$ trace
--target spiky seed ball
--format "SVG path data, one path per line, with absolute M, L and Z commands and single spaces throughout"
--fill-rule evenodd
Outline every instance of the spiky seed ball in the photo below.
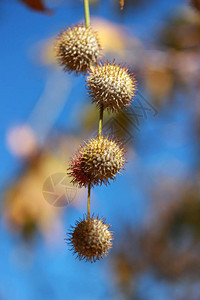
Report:
M 93 216 L 92 218 L 88 218 L 84 217 L 83 220 L 76 221 L 75 227 L 72 227 L 72 229 L 67 240 L 74 254 L 76 254 L 78 259 L 87 261 L 94 262 L 102 258 L 108 254 L 108 250 L 112 247 L 113 233 L 109 231 L 110 225 L 106 223 L 104 218 L 99 219 Z
M 200 0 L 190 0 L 191 5 L 200 12 Z
M 83 157 L 81 154 L 82 153 L 76 152 L 78 153 L 75 153 L 71 160 L 69 164 L 70 166 L 68 169 L 68 175 L 72 177 L 73 178 L 71 182 L 74 184 L 78 184 L 79 187 L 88 186 L 89 182 L 90 182 L 90 178 L 88 174 L 84 168 L 84 164 Z
M 99 136 L 95 138 L 91 138 L 81 146 L 79 150 L 71 160 L 68 174 L 73 177 L 72 182 L 81 186 L 87 186 L 90 181 L 91 186 L 105 184 L 109 183 L 109 180 L 115 180 L 116 174 L 121 172 L 120 170 L 124 169 L 126 160 L 125 155 L 125 151 L 119 142 L 116 141 L 109 137 Z
M 101 105 L 108 110 L 113 112 L 122 109 L 127 106 L 129 106 L 132 100 L 135 95 L 136 87 L 136 82 L 133 74 L 129 74 L 127 67 L 123 67 L 122 65 L 117 65 L 114 61 L 111 65 L 108 61 L 103 64 L 96 65 L 95 67 L 91 69 L 88 76 L 86 80 L 87 82 L 87 86 L 89 93 L 92 98 L 92 102 L 96 103 L 99 108 Z
M 91 64 L 95 64 L 100 54 L 100 46 L 95 32 L 89 27 L 87 28 L 83 25 L 75 25 L 77 26 L 68 27 L 61 32 L 58 36 L 56 42 L 56 55 L 59 64 L 63 67 L 64 71 L 74 71 L 77 73 L 81 72 L 85 73 Z

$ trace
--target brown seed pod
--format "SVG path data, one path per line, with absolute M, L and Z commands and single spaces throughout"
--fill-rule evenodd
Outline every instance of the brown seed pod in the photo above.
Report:
M 113 112 L 117 111 L 125 107 L 130 105 L 132 100 L 135 95 L 136 87 L 136 81 L 133 74 L 129 74 L 127 67 L 123 67 L 122 65 L 117 65 L 114 61 L 111 65 L 108 61 L 103 64 L 96 65 L 95 67 L 91 69 L 88 76 L 86 80 L 87 82 L 87 86 L 89 93 L 92 98 L 92 102 L 95 103 L 99 108 L 102 104 L 105 109 Z
M 90 28 L 92 27 L 87 27 L 83 25 L 75 25 L 77 26 L 68 27 L 61 32 L 58 36 L 55 44 L 56 56 L 59 64 L 63 67 L 64 71 L 70 71 L 68 72 L 74 71 L 77 73 L 83 72 L 84 74 L 90 66 L 90 64 L 94 64 L 97 60 L 100 55 L 100 46 L 95 32 Z
M 66 240 L 71 247 L 71 249 L 75 255 L 76 254 L 78 259 L 87 261 L 94 262 L 102 258 L 108 254 L 108 250 L 112 247 L 113 232 L 109 231 L 110 225 L 106 223 L 105 219 L 92 216 L 92 218 L 88 218 L 84 217 L 78 221 L 77 220 L 74 228 L 72 225 L 72 231 L 68 234 L 69 238 Z
M 78 187 L 88 186 L 88 185 L 91 180 L 89 175 L 84 168 L 84 164 L 83 157 L 79 151 L 76 153 L 75 153 L 70 162 L 70 166 L 68 169 L 69 172 L 68 173 L 69 176 L 73 177 L 72 182 L 73 184 L 77 184 L 80 186 Z
M 109 180 L 115 180 L 116 174 L 121 172 L 120 170 L 124 169 L 126 160 L 125 155 L 125 151 L 122 147 L 120 143 L 110 137 L 98 136 L 96 138 L 92 138 L 85 142 L 71 160 L 68 174 L 73 177 L 72 182 L 80 186 L 87 186 L 90 181 L 91 186 L 105 184 L 109 183 Z
M 191 5 L 197 10 L 200 12 L 200 0 L 190 0 Z

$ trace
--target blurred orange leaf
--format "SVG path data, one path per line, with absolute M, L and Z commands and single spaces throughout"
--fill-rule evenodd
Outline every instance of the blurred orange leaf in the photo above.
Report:
M 124 6 L 124 0 L 120 0 L 120 5 L 122 10 Z
M 41 11 L 39 12 L 44 12 L 50 14 L 52 13 L 52 10 L 47 9 L 44 5 L 43 2 L 43 0 L 19 0 L 24 3 L 30 8 L 34 10 Z

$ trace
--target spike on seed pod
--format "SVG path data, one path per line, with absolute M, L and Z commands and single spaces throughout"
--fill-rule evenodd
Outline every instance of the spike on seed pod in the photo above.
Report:
M 91 186 L 97 185 L 101 185 L 103 183 L 107 185 L 109 182 L 109 180 L 116 180 L 116 174 L 125 168 L 126 159 L 125 155 L 125 151 L 119 142 L 109 137 L 97 136 L 96 138 L 92 138 L 85 142 L 71 160 L 68 174 L 73 177 L 72 182 L 79 185 L 80 187 L 87 186 L 90 181 Z
M 55 44 L 56 56 L 59 64 L 63 67 L 64 71 L 68 71 L 69 72 L 74 71 L 77 73 L 86 73 L 90 65 L 95 63 L 100 55 L 100 45 L 95 32 L 89 27 L 83 26 L 85 25 L 79 25 L 68 27 L 61 32 L 58 36 Z
M 75 226 L 71 228 L 71 232 L 69 232 L 67 241 L 71 248 L 74 254 L 76 254 L 78 259 L 87 261 L 94 262 L 102 258 L 107 255 L 109 250 L 112 246 L 113 234 L 110 230 L 110 225 L 106 223 L 104 218 L 99 219 L 98 217 L 93 216 L 89 218 L 84 217 L 76 222 Z
M 102 104 L 105 109 L 113 112 L 117 111 L 125 107 L 130 105 L 132 100 L 135 95 L 136 87 L 136 82 L 135 78 L 133 74 L 129 74 L 128 69 L 120 64 L 119 65 L 114 62 L 112 64 L 107 61 L 103 64 L 99 64 L 97 65 L 89 71 L 89 74 L 86 80 L 87 82 L 87 87 L 89 91 L 89 94 L 92 98 L 92 102 L 95 103 L 99 108 Z

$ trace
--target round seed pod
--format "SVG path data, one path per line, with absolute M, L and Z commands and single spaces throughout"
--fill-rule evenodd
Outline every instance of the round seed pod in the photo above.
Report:
M 55 44 L 56 56 L 59 64 L 63 67 L 64 71 L 74 71 L 79 74 L 80 72 L 85 73 L 90 66 L 90 64 L 94 64 L 97 60 L 100 55 L 100 45 L 95 32 L 90 28 L 92 27 L 87 27 L 83 25 L 78 25 L 74 26 L 68 27 L 61 32 L 58 36 Z
M 74 227 L 72 226 L 71 232 L 69 232 L 67 241 L 70 246 L 74 254 L 76 254 L 78 259 L 87 261 L 94 262 L 102 258 L 108 254 L 108 250 L 112 247 L 113 233 L 109 231 L 110 225 L 106 223 L 105 218 L 98 219 L 98 217 L 91 216 L 93 218 L 88 218 L 84 217 L 78 221 L 77 220 Z
M 108 61 L 103 64 L 99 64 L 94 67 L 90 69 L 89 74 L 86 80 L 87 82 L 87 87 L 89 91 L 89 95 L 92 97 L 92 102 L 95 103 L 99 107 L 103 106 L 106 110 L 114 112 L 124 108 L 130 105 L 132 100 L 135 95 L 136 87 L 136 82 L 133 74 L 129 74 L 127 67 L 123 67 L 122 65 L 117 65 L 114 61 L 111 65 Z
M 103 183 L 107 185 L 109 182 L 109 180 L 116 180 L 116 174 L 121 172 L 120 170 L 124 169 L 126 160 L 125 155 L 125 151 L 122 147 L 120 143 L 116 141 L 109 137 L 97 136 L 96 138 L 92 138 L 87 141 L 79 150 L 71 160 L 68 174 L 73 177 L 72 182 L 81 186 L 87 186 L 90 182 L 92 186 L 96 185 L 100 185 Z
M 191 5 L 197 10 L 200 12 L 200 0 L 190 0 Z
M 70 166 L 68 169 L 68 175 L 72 177 L 73 178 L 71 182 L 74 184 L 77 184 L 79 187 L 88 186 L 89 182 L 90 182 L 90 178 L 88 174 L 84 168 L 84 163 L 82 155 L 78 152 L 76 153 L 75 153 L 70 162 Z

